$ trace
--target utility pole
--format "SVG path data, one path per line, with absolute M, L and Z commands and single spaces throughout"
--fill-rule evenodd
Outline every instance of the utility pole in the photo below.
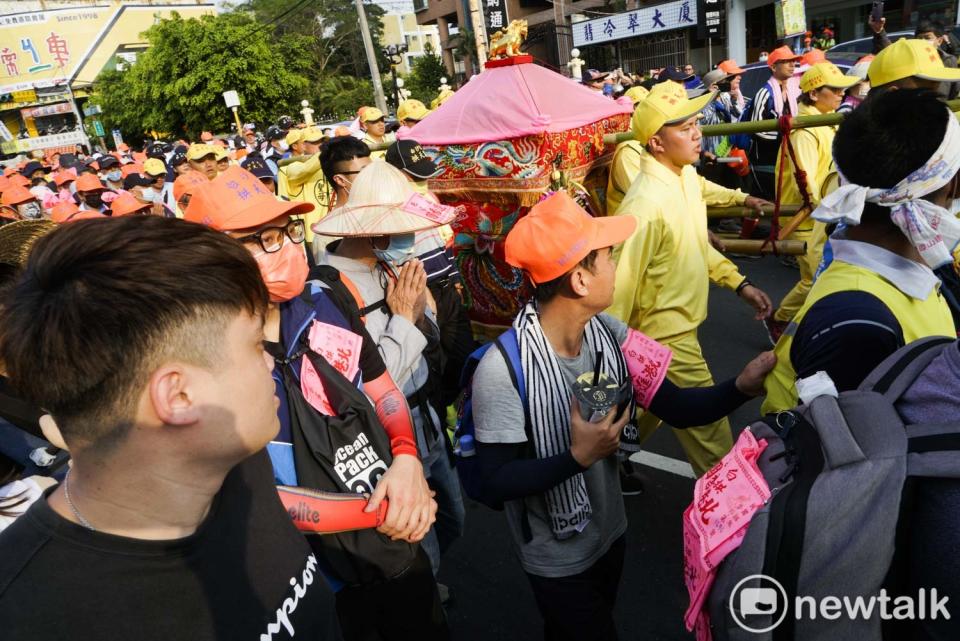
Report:
M 487 54 L 486 31 L 482 12 L 479 5 L 479 0 L 469 0 L 469 6 L 471 18 L 471 22 L 475 38 L 477 53 L 477 63 L 481 73 L 487 60 Z
M 361 33 L 372 78 L 374 90 L 376 106 L 383 113 L 387 114 L 387 106 L 375 53 L 362 0 L 355 0 L 357 10 Z
M 570 60 L 570 44 L 571 40 L 570 31 L 567 26 L 566 13 L 566 9 L 564 0 L 555 0 L 553 3 L 558 66 L 563 69 Z

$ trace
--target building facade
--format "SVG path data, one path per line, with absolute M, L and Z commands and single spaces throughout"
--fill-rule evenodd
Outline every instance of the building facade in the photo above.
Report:
M 402 56 L 402 62 L 398 65 L 396 70 L 398 74 L 405 75 L 409 74 L 412 68 L 413 60 L 430 52 L 438 56 L 442 50 L 437 25 L 422 25 L 418 23 L 416 15 L 412 13 L 387 13 L 382 19 L 384 29 L 381 45 L 406 44 L 407 50 Z
M 90 143 L 82 127 L 83 118 L 76 103 L 82 100 L 101 71 L 130 61 L 148 45 L 139 35 L 160 19 L 168 18 L 174 10 L 187 19 L 215 12 L 214 2 L 195 0 L 140 0 L 101 2 L 82 0 L 25 0 L 0 4 L 0 58 L 0 151 L 7 155 Z

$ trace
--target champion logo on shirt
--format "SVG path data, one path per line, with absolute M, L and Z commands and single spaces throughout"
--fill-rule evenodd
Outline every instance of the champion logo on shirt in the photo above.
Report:
M 272 641 L 275 634 L 279 633 L 282 627 L 290 637 L 295 637 L 295 630 L 290 617 L 297 609 L 300 599 L 306 596 L 308 586 L 313 585 L 317 565 L 317 561 L 314 555 L 310 554 L 307 558 L 306 564 L 298 584 L 296 577 L 290 578 L 290 583 L 293 588 L 294 594 L 286 598 L 276 612 L 276 621 L 267 625 L 267 632 L 260 635 L 260 641 Z

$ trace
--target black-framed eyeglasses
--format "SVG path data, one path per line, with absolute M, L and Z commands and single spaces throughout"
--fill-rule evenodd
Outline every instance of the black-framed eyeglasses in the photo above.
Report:
M 238 238 L 241 243 L 248 244 L 255 244 L 266 253 L 273 253 L 281 250 L 284 235 L 295 243 L 303 243 L 305 239 L 305 225 L 303 220 L 293 219 L 284 227 L 267 227 L 253 234 Z

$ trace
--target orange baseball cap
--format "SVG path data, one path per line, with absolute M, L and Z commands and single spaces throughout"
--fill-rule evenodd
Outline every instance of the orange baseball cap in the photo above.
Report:
M 71 168 L 61 170 L 54 175 L 54 181 L 57 187 L 60 187 L 69 182 L 77 180 L 77 174 L 76 169 L 71 167 Z
M 745 72 L 741 67 L 739 67 L 735 60 L 729 59 L 720 62 L 717 67 L 719 69 L 730 75 L 737 75 L 741 74 Z
M 800 60 L 801 56 L 794 53 L 789 46 L 784 45 L 772 51 L 769 55 L 766 62 L 770 67 L 779 62 L 794 60 Z
M 26 188 L 30 186 L 30 180 L 24 176 L 20 173 L 16 173 L 8 177 L 12 186 L 20 186 Z
M 267 190 L 256 176 L 238 166 L 231 166 L 206 185 L 193 192 L 190 202 L 184 213 L 184 220 L 201 223 L 222 231 L 240 230 L 256 227 L 283 215 L 304 214 L 314 210 L 313 203 L 280 200 Z
M 144 173 L 144 170 L 142 164 L 134 162 L 136 163 L 129 163 L 123 166 L 121 170 L 122 177 L 125 178 L 129 175 L 133 173 Z
M 826 62 L 827 60 L 825 53 L 822 50 L 814 48 L 804 54 L 801 58 L 801 64 L 811 66 L 821 62 Z
M 105 190 L 105 186 L 95 174 L 85 173 L 79 176 L 75 182 L 75 186 L 77 191 L 87 192 L 101 190 Z
M 4 169 L 3 176 L 8 177 L 16 173 L 18 173 L 17 172 L 16 168 L 12 167 L 6 167 L 8 168 Z
M 80 210 L 73 202 L 61 202 L 53 207 L 50 211 L 52 221 L 61 224 L 89 218 L 106 218 L 108 217 L 96 211 L 90 210 Z
M 210 181 L 205 175 L 197 171 L 191 170 L 177 177 L 173 184 L 173 188 L 174 200 L 178 202 L 183 195 L 192 195 L 197 188 L 207 185 Z
M 505 258 L 508 263 L 527 272 L 535 284 L 541 284 L 556 279 L 572 269 L 593 250 L 615 246 L 626 240 L 636 230 L 637 220 L 631 216 L 618 216 L 599 218 L 592 217 L 565 192 L 557 192 L 533 207 L 528 214 L 519 220 L 507 236 L 505 243 Z
M 6 206 L 14 206 L 28 202 L 32 200 L 37 200 L 37 197 L 25 187 L 17 185 L 10 188 L 4 191 L 0 199 L 0 203 Z
M 152 208 L 151 204 L 141 202 L 132 195 L 128 193 L 122 193 L 110 203 L 111 212 L 113 217 L 118 217 L 141 214 L 142 210 Z
M 7 189 L 12 185 L 8 177 L 3 174 L 0 178 L 0 193 Z

